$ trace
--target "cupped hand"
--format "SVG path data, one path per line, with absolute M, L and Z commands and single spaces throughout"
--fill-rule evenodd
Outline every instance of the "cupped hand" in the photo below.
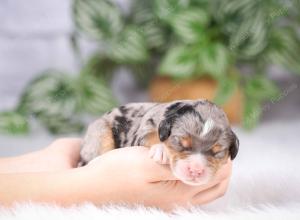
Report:
M 220 169 L 213 180 L 208 184 L 200 186 L 192 186 L 184 184 L 173 176 L 168 166 L 158 164 L 148 157 L 148 149 L 143 147 L 129 147 L 111 151 L 95 159 L 88 165 L 84 168 L 90 179 L 87 185 L 93 192 L 91 200 L 96 200 L 96 203 L 101 204 L 104 202 L 133 204 L 141 203 L 147 206 L 152 206 L 161 208 L 165 210 L 171 210 L 177 206 L 184 207 L 191 205 L 199 205 L 207 203 L 223 196 L 226 191 L 230 177 L 232 164 L 230 160 Z M 105 193 L 101 193 L 104 189 Z
M 66 170 L 77 167 L 78 162 L 80 158 L 79 154 L 81 146 L 81 139 L 77 138 L 62 138 L 54 141 L 47 147 L 37 151 L 18 156 L 5 158 L 1 158 L 0 163 L 0 173 L 24 173 L 56 171 L 61 171 Z
M 81 147 L 82 139 L 78 138 L 60 138 L 51 143 L 49 146 L 43 149 L 39 152 L 39 156 L 43 158 L 43 160 L 47 162 L 47 164 L 45 164 L 45 169 L 42 171 L 56 171 L 74 168 L 76 168 L 80 159 L 80 151 Z

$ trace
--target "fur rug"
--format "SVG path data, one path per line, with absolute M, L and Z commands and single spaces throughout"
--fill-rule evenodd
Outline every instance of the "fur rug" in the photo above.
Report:
M 249 207 L 246 209 L 233 209 L 229 211 L 222 211 L 212 212 L 204 211 L 200 208 L 196 208 L 190 211 L 183 210 L 179 210 L 174 214 L 168 214 L 155 209 L 149 209 L 140 206 L 135 209 L 131 209 L 124 207 L 109 206 L 101 208 L 96 208 L 95 206 L 88 204 L 80 207 L 76 207 L 65 209 L 59 207 L 28 204 L 17 206 L 11 211 L 6 210 L 1 212 L 0 219 L 3 220 L 13 220 L 18 219 L 27 220 L 36 220 L 41 219 L 48 220 L 80 220 L 84 219 L 95 220 L 103 219 L 107 220 L 129 219 L 132 220 L 139 219 L 146 220 L 151 219 L 168 220 L 172 219 L 181 220 L 187 219 L 192 220 L 218 220 L 222 219 L 235 220 L 259 219 L 268 220 L 280 220 L 284 219 L 289 220 L 299 220 L 300 216 L 300 203 L 291 205 L 278 207 L 270 205 L 266 205 L 259 208 Z
M 228 191 L 224 197 L 204 206 L 199 207 L 195 207 L 191 210 L 177 210 L 175 214 L 170 215 L 156 209 L 150 209 L 140 206 L 133 209 L 125 206 L 109 206 L 98 208 L 90 204 L 65 209 L 60 207 L 34 204 L 20 204 L 11 209 L 4 209 L 0 210 L 0 219 L 29 219 L 33 220 L 38 219 L 146 219 L 207 219 L 211 220 L 216 219 L 295 219 L 300 220 L 300 174 L 299 170 L 300 166 L 300 147 L 296 133 L 300 131 L 300 121 L 285 123 L 275 123 L 263 125 L 251 133 L 247 133 L 241 130 L 236 130 L 241 142 L 240 151 L 238 156 L 234 163 L 232 179 Z

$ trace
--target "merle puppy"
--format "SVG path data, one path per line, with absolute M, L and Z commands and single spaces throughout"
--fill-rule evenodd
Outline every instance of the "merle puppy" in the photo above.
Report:
M 227 118 L 225 114 L 221 109 L 211 102 L 206 100 L 182 100 L 168 103 L 131 103 L 114 109 L 107 113 L 90 125 L 85 136 L 81 152 L 82 164 L 87 163 L 96 157 L 106 152 L 117 148 L 133 146 L 144 146 L 150 148 L 150 156 L 156 161 L 163 164 L 169 164 L 172 171 L 175 176 L 187 184 L 194 185 L 199 185 L 207 183 L 214 175 L 217 171 L 229 158 L 234 159 L 238 153 L 239 142 L 237 137 L 231 129 Z

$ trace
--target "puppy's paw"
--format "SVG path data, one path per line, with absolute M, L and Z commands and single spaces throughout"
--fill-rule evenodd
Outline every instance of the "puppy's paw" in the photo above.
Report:
M 152 145 L 150 149 L 149 154 L 150 158 L 154 159 L 157 163 L 164 164 L 168 164 L 169 162 L 168 156 L 167 153 L 165 144 L 161 143 L 153 145 Z

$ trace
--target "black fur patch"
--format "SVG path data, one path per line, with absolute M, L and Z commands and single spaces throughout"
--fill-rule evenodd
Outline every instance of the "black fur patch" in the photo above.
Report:
M 193 114 L 197 117 L 198 117 L 201 122 L 205 122 L 204 121 L 201 116 L 194 108 L 192 105 L 186 104 L 180 106 L 181 103 L 175 103 L 175 104 L 167 108 L 166 113 L 165 111 L 164 115 L 166 119 L 170 118 L 175 119 L 177 117 L 179 117 L 187 113 L 189 113 Z
M 149 118 L 147 122 L 154 127 L 156 126 L 156 125 L 153 119 L 151 117 L 150 120 Z
M 236 157 L 239 150 L 239 140 L 235 134 L 235 133 L 231 131 L 231 135 L 230 140 L 231 138 L 231 143 L 229 147 L 230 157 L 231 155 L 231 160 L 232 160 Z
M 178 110 L 179 106 L 183 103 L 181 102 L 177 102 L 173 104 L 168 107 L 165 112 L 164 115 L 166 117 L 172 113 L 173 112 L 174 113 Z
M 112 130 L 115 147 L 115 148 L 119 148 L 124 146 L 127 142 L 126 143 L 127 137 L 127 135 L 132 125 L 132 121 L 128 119 L 124 116 L 116 116 L 113 123 Z M 124 134 L 124 140 L 122 140 L 121 139 L 121 134 Z M 123 141 L 123 143 L 121 142 Z
M 135 146 L 135 142 L 137 138 L 137 136 L 138 135 L 134 134 L 133 139 L 131 143 L 131 146 Z
M 199 113 L 195 110 L 193 106 L 189 104 L 183 104 L 182 102 L 178 102 L 173 104 L 167 108 L 164 114 L 164 118 L 159 125 L 159 131 L 158 129 L 160 139 L 161 141 L 165 141 L 171 134 L 172 127 L 176 118 L 178 118 L 184 115 L 185 114 L 189 113 L 193 114 L 202 122 L 204 121 Z
M 119 109 L 122 114 L 125 115 L 128 113 L 128 109 L 124 106 L 120 106 Z
M 141 137 L 139 137 L 136 144 L 139 146 L 142 145 L 143 142 L 145 137 L 143 136 Z
M 134 117 L 132 118 L 136 117 L 139 112 L 139 109 L 137 109 L 133 111 L 131 115 L 131 117 Z
M 114 124 L 112 128 L 112 132 L 114 141 L 114 144 L 115 148 L 120 148 L 121 144 L 121 139 L 119 135 L 118 127 L 119 126 Z

